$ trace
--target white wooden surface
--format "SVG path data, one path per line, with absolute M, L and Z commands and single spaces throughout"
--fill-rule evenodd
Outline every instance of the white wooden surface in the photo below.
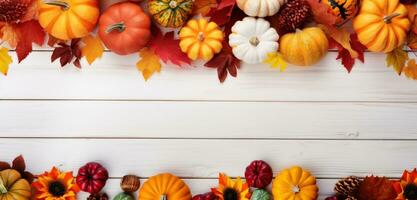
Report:
M 286 166 L 301 165 L 309 169 L 318 177 L 321 199 L 332 193 L 332 187 L 339 177 L 351 175 L 363 176 L 373 173 L 394 178 L 399 177 L 403 169 L 409 169 L 417 166 L 417 160 L 413 159 L 417 151 L 417 82 L 398 76 L 384 65 L 384 55 L 366 53 L 366 64 L 357 64 L 352 73 L 348 74 L 335 58 L 335 53 L 331 52 L 322 62 L 309 68 L 291 67 L 285 72 L 281 73 L 264 65 L 246 65 L 239 71 L 238 79 L 229 78 L 224 84 L 218 84 L 216 71 L 199 66 L 182 69 L 165 65 L 161 74 L 157 74 L 146 84 L 134 66 L 139 56 L 135 55 L 124 58 L 106 52 L 103 58 L 92 66 L 85 65 L 82 71 L 69 66 L 62 69 L 57 63 L 50 64 L 50 50 L 39 49 L 20 65 L 13 64 L 7 77 L 0 77 L 0 160 L 9 160 L 20 154 L 24 154 L 29 169 L 35 173 L 41 173 L 55 164 L 64 170 L 76 170 L 87 161 L 99 161 L 109 169 L 111 179 L 105 189 L 112 196 L 119 192 L 118 183 L 121 176 L 131 172 L 145 178 L 157 173 L 168 171 L 183 177 L 190 186 L 194 194 L 205 192 L 217 185 L 217 172 L 225 172 L 232 176 L 242 176 L 246 165 L 253 159 L 263 159 L 269 162 L 276 173 Z M 81 194 L 80 199 L 85 198 L 85 194 Z

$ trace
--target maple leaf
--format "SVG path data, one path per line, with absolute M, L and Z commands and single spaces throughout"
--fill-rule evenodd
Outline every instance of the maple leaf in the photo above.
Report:
M 211 21 L 216 23 L 219 26 L 224 26 L 228 21 L 229 23 L 230 18 L 233 16 L 232 13 L 234 9 L 236 4 L 236 0 L 223 0 L 218 4 L 217 8 L 212 10 L 209 15 Z
M 360 185 L 359 192 L 359 200 L 391 200 L 395 199 L 397 195 L 393 186 L 392 185 L 391 181 L 384 177 L 380 177 L 370 176 L 371 177 L 366 177 Z
M 62 67 L 68 64 L 74 59 L 73 63 L 77 68 L 81 68 L 80 60 L 82 55 L 79 45 L 80 39 L 72 39 L 69 45 L 63 42 L 58 43 L 58 47 L 55 47 L 55 48 L 51 57 L 51 61 L 53 62 L 59 58 L 60 59 L 60 63 Z
M 2 161 L 0 161 L 0 171 L 7 169 L 13 169 L 18 171 L 22 176 L 22 178 L 26 179 L 30 184 L 34 179 L 34 175 L 31 173 L 27 171 L 24 170 L 26 170 L 26 166 L 25 161 L 22 155 L 21 155 L 17 157 L 12 161 L 12 165 L 9 164 L 9 163 Z
M 400 76 L 402 72 L 407 60 L 409 59 L 408 54 L 408 53 L 404 51 L 403 46 L 401 46 L 388 53 L 387 54 L 386 59 L 387 65 L 388 67 L 393 66 L 394 69 Z
M 330 37 L 336 41 L 338 43 L 345 49 L 349 52 L 352 58 L 356 58 L 359 56 L 358 52 L 357 52 L 352 48 L 351 44 L 351 40 L 350 33 L 344 28 L 342 28 L 340 29 L 333 26 L 324 25 L 322 24 L 317 25 Z
M 2 28 L 1 30 L 2 34 L 2 40 L 8 43 L 11 48 L 16 48 L 17 45 L 19 40 L 19 36 L 16 30 L 15 31 L 15 26 L 12 24 L 5 24 Z
M 62 42 L 66 43 L 65 42 L 65 41 L 60 40 L 56 38 L 51 35 L 48 35 L 48 39 L 47 43 L 49 47 L 54 47 L 55 45 L 56 44 Z
M 237 77 L 237 71 L 240 67 L 240 60 L 236 58 L 233 54 L 231 49 L 228 45 L 223 42 L 223 48 L 220 53 L 216 54 L 213 58 L 213 59 L 206 63 L 205 64 L 204 66 L 217 69 L 218 74 L 218 78 L 221 83 L 223 83 L 226 79 L 229 73 L 232 77 Z
M 411 29 L 416 35 L 417 33 L 417 7 L 414 5 L 405 5 L 408 11 L 408 17 L 411 23 Z
M 410 59 L 407 63 L 407 65 L 403 68 L 403 72 L 405 75 L 407 77 L 411 79 L 417 80 L 417 67 L 416 60 L 414 59 Z
M 0 47 L 0 72 L 5 75 L 7 75 L 7 71 L 8 73 L 9 66 L 13 61 L 11 57 L 8 53 L 8 49 L 3 47 Z
M 152 49 L 148 48 L 143 48 L 139 53 L 141 59 L 138 63 L 137 61 L 136 67 L 141 71 L 143 76 L 146 81 L 156 72 L 158 72 L 158 74 L 161 70 L 161 66 L 159 57 L 155 53 Z
M 174 32 L 169 32 L 163 35 L 161 30 L 157 27 L 153 26 L 155 27 L 152 27 L 154 37 L 151 40 L 148 46 L 149 48 L 153 50 L 164 63 L 168 63 L 169 60 L 172 64 L 182 67 L 181 66 L 185 64 L 191 65 L 191 61 L 186 54 L 181 51 L 179 44 L 179 40 L 174 38 Z
M 267 57 L 264 62 L 265 64 L 269 64 L 272 68 L 279 68 L 281 72 L 285 71 L 287 64 L 282 55 L 278 52 L 267 53 Z
M 218 4 L 217 5 L 217 0 L 195 0 L 193 5 L 193 13 L 194 15 L 198 15 L 200 14 L 203 16 L 207 16 L 213 8 L 217 8 Z
M 32 43 L 39 44 L 37 45 L 42 46 L 44 44 L 45 40 L 45 36 L 46 34 L 42 28 L 37 20 L 31 20 L 26 22 L 17 24 L 15 28 L 15 29 L 18 34 L 19 39 L 16 48 L 16 52 L 18 57 L 19 63 L 27 57 L 30 52 L 32 52 Z
M 315 22 L 319 24 L 323 24 L 328 26 L 332 26 L 336 23 L 337 19 L 337 16 L 332 13 L 330 7 L 327 5 L 320 2 L 320 0 L 307 0 L 307 1 L 309 4 L 310 5 L 313 16 Z
M 99 37 L 90 35 L 87 36 L 81 39 L 84 44 L 85 45 L 81 48 L 82 56 L 86 58 L 87 62 L 91 65 L 97 58 L 101 58 L 104 51 L 104 47 Z
M 357 59 L 364 63 L 364 52 L 367 48 L 359 42 L 356 33 L 352 33 L 351 35 L 350 33 L 350 39 L 349 43 L 353 50 L 354 50 L 358 53 L 356 58 L 353 58 L 348 50 L 344 48 L 341 44 L 337 43 L 334 39 L 330 38 L 329 39 L 329 46 L 333 48 L 337 48 L 338 52 L 338 55 L 336 59 L 337 60 L 341 59 L 343 66 L 347 69 L 348 73 L 350 73 L 355 63 L 355 59 Z

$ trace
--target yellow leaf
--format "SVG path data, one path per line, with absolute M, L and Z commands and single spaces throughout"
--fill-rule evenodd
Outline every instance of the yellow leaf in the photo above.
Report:
M 267 53 L 267 58 L 263 61 L 265 64 L 269 64 L 272 68 L 279 68 L 281 72 L 285 71 L 286 67 L 287 67 L 287 63 L 286 62 L 280 53 L 277 52 Z
M 409 54 L 402 49 L 405 47 L 401 46 L 392 51 L 392 52 L 387 53 L 386 61 L 388 67 L 393 66 L 393 67 L 400 76 L 405 65 L 407 60 L 409 59 L 408 55 Z
M 159 57 L 154 53 L 154 51 L 148 48 L 143 48 L 139 53 L 141 59 L 136 65 L 139 71 L 140 70 L 141 71 L 143 76 L 145 80 L 147 80 L 156 72 L 158 72 L 158 74 L 161 70 L 161 66 Z
M 195 0 L 193 8 L 193 14 L 196 15 L 201 14 L 202 16 L 206 16 L 211 10 L 212 9 L 217 7 L 217 0 Z
M 8 69 L 9 69 L 9 65 L 12 63 L 12 59 L 10 55 L 8 53 L 8 49 L 3 47 L 0 47 L 0 71 L 2 74 L 7 75 Z
M 1 31 L 3 35 L 2 38 L 2 40 L 8 43 L 11 48 L 15 48 L 16 47 L 18 42 L 19 42 L 19 36 L 15 29 L 13 25 L 6 24 L 2 27 Z
M 341 29 L 331 26 L 328 26 L 320 24 L 319 26 L 327 35 L 333 39 L 347 50 L 348 50 L 352 58 L 356 59 L 359 55 L 356 51 L 352 49 L 350 42 L 350 34 L 345 28 L 341 28 Z
M 97 58 L 101 58 L 102 55 L 104 50 L 104 47 L 100 39 L 91 35 L 88 35 L 82 39 L 82 42 L 86 45 L 81 49 L 82 53 L 82 56 L 86 57 L 87 62 L 91 65 Z
M 411 79 L 417 80 L 417 67 L 416 60 L 414 59 L 410 59 L 412 60 L 409 60 L 406 67 L 404 67 L 403 71 L 405 75 L 406 76 Z

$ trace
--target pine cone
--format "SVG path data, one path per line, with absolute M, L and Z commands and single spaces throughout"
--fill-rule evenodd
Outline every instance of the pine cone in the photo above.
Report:
M 109 198 L 107 194 L 105 193 L 101 193 L 97 194 L 92 194 L 86 199 L 89 200 L 109 200 Z
M 276 16 L 272 17 L 271 21 L 272 25 L 276 28 L 280 35 L 290 32 L 294 32 L 297 28 L 300 28 L 307 22 L 311 15 L 311 9 L 308 3 L 304 0 L 289 0 L 283 7 Z M 275 18 L 277 19 L 272 19 Z
M 358 195 L 359 188 L 360 184 L 360 182 L 359 178 L 352 176 L 351 176 L 341 180 L 336 183 L 334 190 L 337 194 L 350 197 L 345 199 L 354 200 L 350 198 L 356 198 Z
M 31 2 L 30 0 L 0 0 L 0 21 L 3 22 L 13 23 L 19 21 L 26 13 Z

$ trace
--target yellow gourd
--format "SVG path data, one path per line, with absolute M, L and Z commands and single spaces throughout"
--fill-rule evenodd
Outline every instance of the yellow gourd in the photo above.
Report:
M 307 171 L 302 169 L 301 167 L 296 166 L 289 169 L 284 170 L 277 175 L 273 182 L 272 189 L 274 200 L 313 200 L 317 199 L 318 193 L 318 188 L 316 184 L 316 180 L 314 176 L 313 176 Z
M 0 199 L 3 200 L 29 200 L 31 196 L 31 189 L 30 185 L 27 180 L 21 178 L 21 174 L 17 171 L 13 169 L 7 169 L 0 172 Z
M 143 185 L 139 193 L 139 200 L 191 200 L 192 198 L 191 193 L 188 186 L 186 185 L 184 181 L 173 175 L 168 173 L 163 173 L 149 178 Z

